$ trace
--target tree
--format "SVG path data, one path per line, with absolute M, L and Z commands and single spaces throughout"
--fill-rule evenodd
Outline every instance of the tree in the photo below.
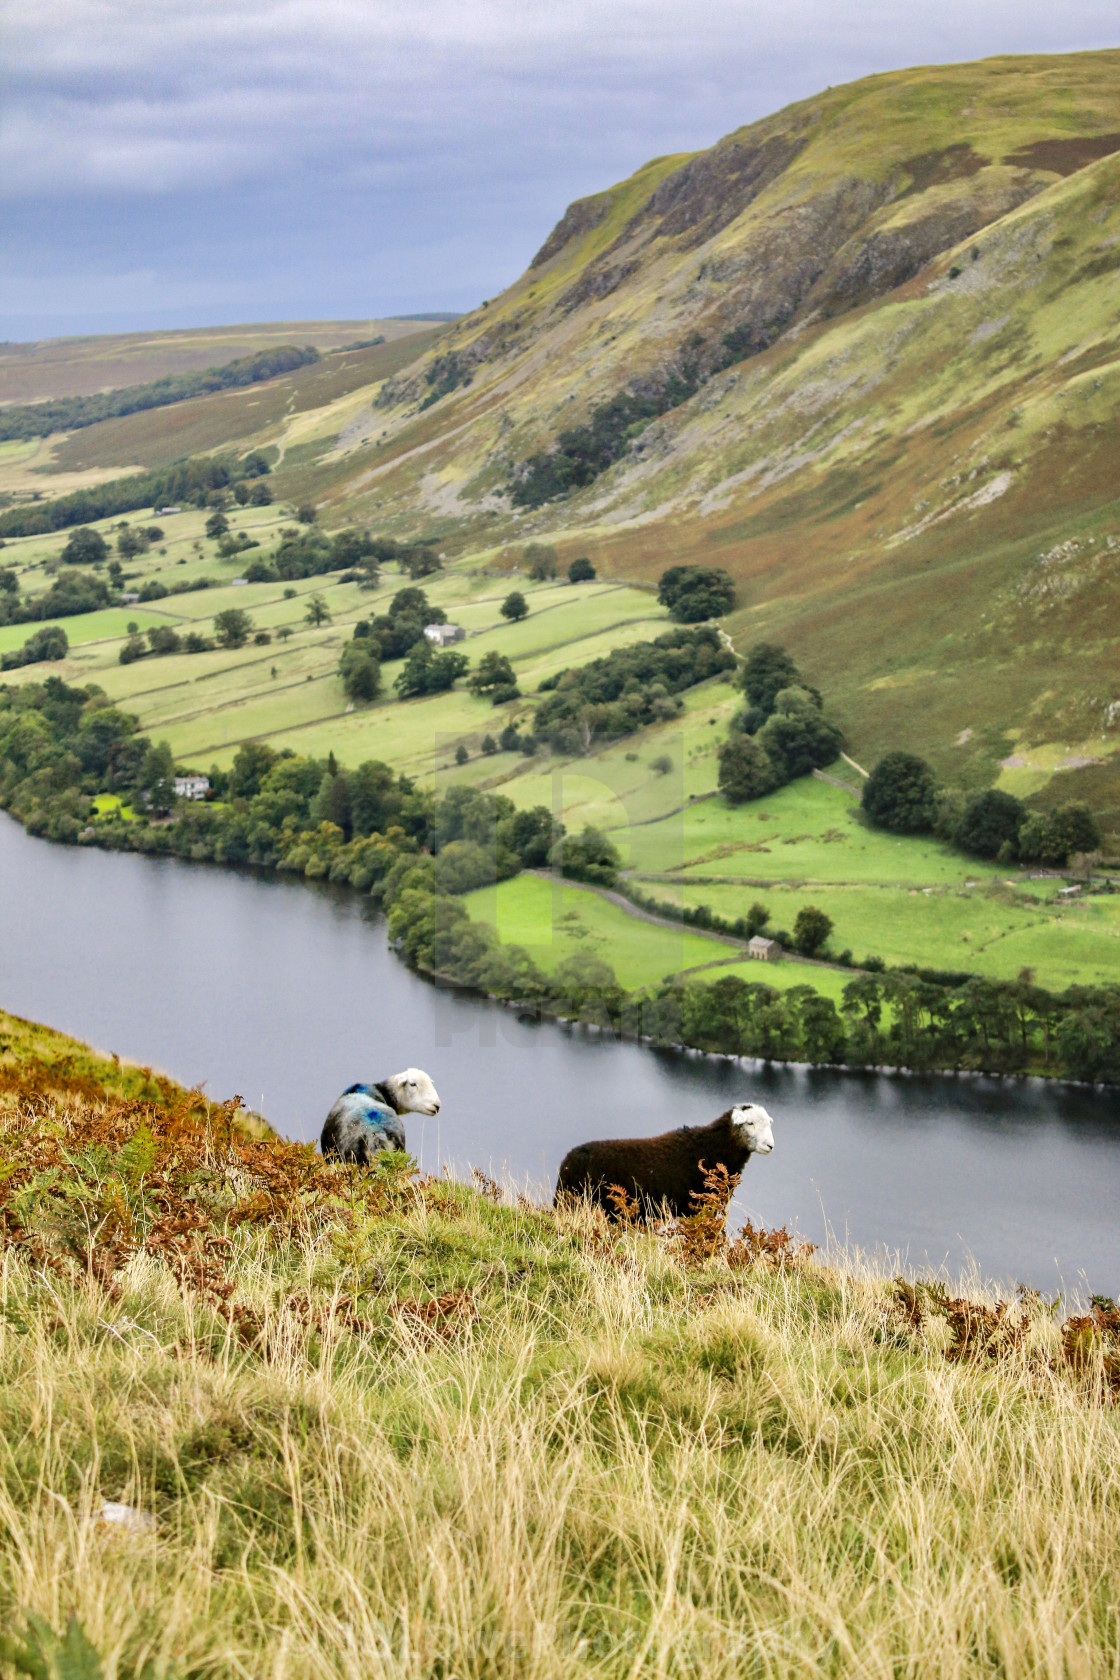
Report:
M 839 753 L 843 738 L 839 728 L 823 717 L 814 707 L 787 711 L 775 710 L 754 739 L 756 744 L 765 751 L 781 783 L 793 780 L 833 761 Z
M 339 663 L 339 670 L 347 698 L 353 702 L 370 702 L 376 698 L 381 689 L 381 667 L 369 638 L 349 641 L 343 648 Z
M 833 931 L 833 922 L 826 913 L 813 906 L 805 906 L 799 911 L 794 923 L 793 940 L 795 948 L 800 954 L 811 957 L 818 953 L 826 944 Z
M 513 591 L 507 596 L 500 609 L 502 615 L 513 623 L 522 620 L 528 613 L 529 609 L 523 594 L 518 591 Z
M 331 621 L 332 615 L 324 597 L 317 593 L 312 595 L 308 602 L 304 620 L 316 627 Z
M 1018 832 L 1025 815 L 1023 804 L 1012 795 L 1000 789 L 988 789 L 969 798 L 966 803 L 958 834 L 958 842 L 964 851 L 995 859 L 1006 847 L 1011 856 L 1015 855 Z
M 748 938 L 760 932 L 770 920 L 770 912 L 767 906 L 757 900 L 750 906 L 745 919 L 746 929 Z
M 394 683 L 402 699 L 448 691 L 469 668 L 469 657 L 453 649 L 436 653 L 426 638 L 421 637 L 412 648 Z
M 229 793 L 231 798 L 251 799 L 260 791 L 266 777 L 277 761 L 277 754 L 267 744 L 249 740 L 243 744 L 236 754 L 229 779 Z
M 491 651 L 485 654 L 471 675 L 467 686 L 478 698 L 489 692 L 512 689 L 513 693 L 507 694 L 503 698 L 516 698 L 518 693 L 516 674 L 509 658 L 497 652 Z
M 611 841 L 600 831 L 588 824 L 579 836 L 567 836 L 558 841 L 553 850 L 553 860 L 564 876 L 610 887 L 616 883 L 621 863 L 621 857 Z
M 791 656 L 781 647 L 767 643 L 757 643 L 748 651 L 741 676 L 741 685 L 753 711 L 762 713 L 751 732 L 767 719 L 773 711 L 777 695 L 784 689 L 794 686 L 802 686 L 800 671 Z
M 252 484 L 249 494 L 249 505 L 256 507 L 270 505 L 273 499 L 271 490 L 267 483 L 262 478 L 258 478 Z
M 311 805 L 311 820 L 317 826 L 323 823 L 333 824 L 342 831 L 344 839 L 349 840 L 353 832 L 349 779 L 347 775 L 340 771 L 332 753 L 328 757 L 327 767 L 322 777 L 318 791 Z
M 461 743 L 456 747 L 455 760 L 458 765 L 462 765 L 469 761 L 469 752 L 465 744 Z
M 773 790 L 779 784 L 774 767 L 764 747 L 749 735 L 735 733 L 719 749 L 718 788 L 731 805 L 736 805 L 760 797 Z
M 660 754 L 651 761 L 651 768 L 657 775 L 664 775 L 670 773 L 673 768 L 673 760 L 669 754 Z
M 534 581 L 543 582 L 556 578 L 558 566 L 556 550 L 548 545 L 537 543 L 529 543 L 523 550 L 522 559 L 528 568 L 530 578 Z
M 106 542 L 100 533 L 91 527 L 81 526 L 71 531 L 60 556 L 64 563 L 78 565 L 97 565 L 104 561 L 109 551 Z
M 498 751 L 498 745 L 493 736 L 488 733 L 483 738 L 481 745 L 481 750 L 484 755 L 490 756 L 494 754 Z
M 296 509 L 295 516 L 298 521 L 306 525 L 311 525 L 317 522 L 318 514 L 314 504 L 303 504 Z
M 832 1000 L 823 996 L 809 988 L 804 988 L 804 993 L 799 999 L 799 1008 L 803 1053 L 808 1061 L 838 1063 L 844 1060 L 846 1037 L 844 1025 Z
M 517 856 L 525 868 L 542 868 L 548 863 L 553 846 L 563 835 L 563 825 L 555 820 L 550 810 L 542 805 L 516 811 L 499 822 L 496 833 L 499 845 Z
M 1103 1080 L 1116 1081 L 1120 1076 L 1120 997 L 1100 991 L 1089 993 L 1087 988 L 1072 988 L 1067 995 L 1075 1005 L 1065 1013 L 1058 1027 L 1058 1046 L 1066 1071 L 1075 1078 L 1093 1081 Z
M 118 532 L 116 544 L 117 550 L 122 559 L 128 560 L 147 552 L 151 546 L 147 531 L 141 528 L 133 528 L 124 523 Z
M 570 583 L 575 584 L 592 581 L 596 578 L 596 569 L 588 557 L 578 557 L 572 561 L 568 569 L 568 578 Z
M 159 815 L 164 815 L 171 811 L 174 801 L 174 762 L 169 744 L 165 741 L 147 749 L 137 784 L 145 792 L 149 809 Z
M 219 509 L 210 514 L 205 525 L 205 535 L 214 541 L 229 532 L 230 527 L 228 517 Z
M 900 751 L 887 754 L 874 768 L 862 789 L 861 805 L 874 825 L 899 833 L 910 834 L 926 833 L 932 830 L 936 809 L 937 781 L 931 766 L 920 757 Z
M 409 576 L 414 580 L 438 573 L 442 568 L 442 559 L 428 544 L 417 544 L 402 550 L 397 560 L 402 571 L 407 571 Z
M 729 575 L 722 569 L 691 566 L 675 566 L 664 572 L 659 582 L 658 599 L 669 611 L 671 617 L 678 623 L 695 623 L 725 615 L 734 605 L 734 585 Z
M 17 595 L 19 589 L 17 573 L 9 568 L 1 568 L 0 573 L 0 594 Z
M 0 669 L 5 670 L 17 669 L 31 664 L 59 660 L 67 656 L 69 643 L 65 630 L 59 626 L 48 625 L 31 635 L 20 648 L 4 654 L 0 660 Z
M 1019 856 L 1027 861 L 1037 861 L 1048 867 L 1063 867 L 1072 855 L 1095 852 L 1101 846 L 1101 831 L 1089 807 L 1079 802 L 1070 802 L 1047 813 L 1033 812 L 1027 816 L 1018 833 Z
M 245 645 L 253 628 L 251 616 L 246 610 L 239 608 L 227 608 L 215 615 L 213 622 L 216 639 L 222 647 L 233 649 L 239 648 Z

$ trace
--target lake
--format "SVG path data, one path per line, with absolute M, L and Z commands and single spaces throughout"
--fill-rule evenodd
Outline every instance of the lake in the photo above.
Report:
M 291 1138 L 314 1139 L 335 1096 L 354 1080 L 377 1080 L 412 1063 L 428 1069 L 441 1093 L 442 1111 L 435 1119 L 407 1118 L 409 1145 L 427 1170 L 473 1165 L 550 1192 L 560 1158 L 572 1144 L 594 1136 L 641 1135 L 710 1120 L 735 1100 L 759 1099 L 775 1117 L 775 1152 L 748 1165 L 735 1211 L 770 1226 L 786 1223 L 820 1244 L 832 1237 L 867 1250 L 896 1251 L 908 1269 L 978 1266 L 988 1277 L 1045 1289 L 1115 1294 L 1120 1287 L 1120 1123 L 1115 1096 L 1037 1081 L 889 1076 L 769 1066 L 617 1043 L 582 1029 L 524 1022 L 505 1009 L 427 984 L 388 950 L 382 918 L 357 894 L 288 880 L 49 844 L 0 814 L 0 1006 L 162 1071 L 219 1099 L 237 1093 Z

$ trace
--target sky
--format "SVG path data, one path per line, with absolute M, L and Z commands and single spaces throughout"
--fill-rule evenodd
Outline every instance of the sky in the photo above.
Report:
M 1117 0 L 937 0 L 555 0 L 3 0 L 0 4 L 0 339 L 270 320 L 357 318 L 470 308 L 517 277 L 572 198 L 610 186 L 656 155 L 697 149 L 793 100 L 875 71 L 1010 52 L 1055 52 L 1120 45 Z

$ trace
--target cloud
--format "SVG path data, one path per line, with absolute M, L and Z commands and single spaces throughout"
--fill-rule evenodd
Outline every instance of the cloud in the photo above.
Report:
M 365 276 L 384 295 L 470 303 L 476 284 L 492 290 L 515 273 L 572 197 L 607 185 L 657 153 L 693 148 L 819 87 L 906 63 L 1109 44 L 1115 37 L 1115 0 L 1070 0 L 1061 10 L 1030 0 L 945 0 L 935 9 L 908 0 L 671 0 L 24 0 L 0 25 L 0 196 L 6 202 L 0 270 L 52 278 L 119 274 L 124 299 L 136 290 L 123 276 L 152 271 L 182 290 L 185 264 L 195 286 L 224 308 L 230 300 L 321 299 L 314 312 L 353 311 Z

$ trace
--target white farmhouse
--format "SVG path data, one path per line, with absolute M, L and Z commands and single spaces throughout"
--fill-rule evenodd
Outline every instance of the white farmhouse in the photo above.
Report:
M 204 799 L 211 789 L 209 779 L 206 775 L 192 774 L 174 777 L 174 792 L 177 797 L 193 800 Z
M 425 627 L 424 634 L 427 640 L 435 646 L 443 648 L 465 639 L 466 631 L 462 626 L 447 623 L 429 625 Z

